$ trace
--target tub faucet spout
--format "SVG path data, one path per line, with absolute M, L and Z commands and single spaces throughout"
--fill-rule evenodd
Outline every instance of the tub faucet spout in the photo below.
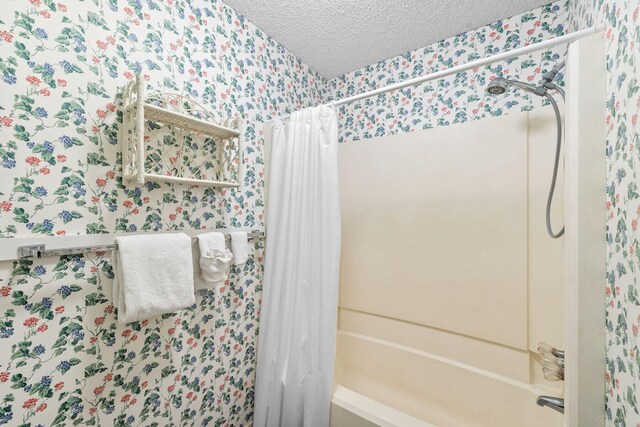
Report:
M 546 406 L 559 412 L 564 414 L 564 400 L 565 399 L 551 396 L 545 396 L 543 395 L 538 397 L 536 403 L 540 406 Z

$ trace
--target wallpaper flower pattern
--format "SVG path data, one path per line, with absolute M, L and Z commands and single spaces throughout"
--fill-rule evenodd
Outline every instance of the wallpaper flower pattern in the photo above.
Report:
M 606 157 L 607 171 L 606 204 L 607 214 L 607 255 L 606 300 L 607 304 L 606 337 L 607 354 L 606 373 L 606 425 L 635 426 L 640 425 L 640 409 L 637 404 L 640 391 L 640 349 L 638 343 L 638 332 L 640 325 L 640 300 L 638 283 L 640 279 L 640 242 L 638 227 L 640 216 L 640 194 L 637 187 L 640 174 L 638 119 L 640 111 L 640 75 L 638 67 L 640 59 L 640 3 L 632 0 L 576 0 L 571 9 L 571 24 L 574 29 L 579 29 L 602 22 L 606 23 L 607 55 L 607 115 L 605 122 L 607 129 Z
M 241 16 L 217 0 L 5 0 L 0 13 L 0 76 L 3 91 L 0 106 L 0 237 L 9 238 L 37 235 L 61 236 L 75 234 L 263 226 L 262 175 L 263 124 L 278 114 L 320 103 L 326 91 L 324 80 Z M 111 298 L 112 272 L 108 254 L 76 256 L 0 264 L 0 391 L 0 425 L 41 426 L 99 425 L 106 426 L 249 425 L 252 417 L 254 368 L 264 242 L 255 239 L 251 258 L 241 269 L 235 268 L 227 284 L 198 297 L 194 307 L 161 318 L 124 325 L 117 324 Z M 225 117 L 243 116 L 246 120 L 245 177 L 242 191 L 150 183 L 140 186 L 122 183 L 118 139 L 122 86 L 141 73 L 149 91 L 168 91 L 186 94 Z
M 495 75 L 531 82 L 535 82 L 558 61 L 564 57 L 567 48 L 559 47 L 554 49 L 516 58 L 420 85 L 407 88 L 343 106 L 339 111 L 340 141 L 344 142 L 415 130 L 419 130 L 491 116 L 498 116 L 510 110 L 527 111 L 542 104 L 540 99 L 518 90 L 511 90 L 509 95 L 493 96 L 485 94 L 485 86 Z M 567 31 L 569 1 L 558 1 L 545 6 L 436 43 L 349 73 L 330 81 L 330 97 L 338 99 L 465 63 L 563 34 Z
M 608 23 L 609 70 L 607 167 L 608 171 L 607 376 L 607 424 L 622 426 L 640 424 L 636 397 L 640 371 L 637 338 L 640 321 L 640 299 L 637 287 L 640 198 L 637 188 L 637 118 L 640 107 L 637 60 L 640 38 L 637 3 L 630 0 L 582 0 L 560 1 L 379 63 L 327 82 L 246 20 L 217 0 L 5 0 L 0 15 L 0 75 L 3 91 L 0 108 L 0 236 L 7 238 L 26 236 L 263 226 L 263 124 L 278 114 L 346 96 L 541 40 L 603 20 Z M 110 296 L 112 274 L 107 253 L 0 264 L 0 343 L 7 351 L 0 353 L 0 425 L 249 425 L 253 402 L 253 376 L 264 248 L 258 239 L 248 264 L 233 271 L 228 284 L 198 297 L 194 308 L 124 327 L 116 323 Z M 149 90 L 184 92 L 222 115 L 247 118 L 244 188 L 240 191 L 154 184 L 135 186 L 121 183 L 118 139 L 120 88 L 138 73 L 142 74 Z M 537 107 L 540 101 L 518 91 L 499 97 L 486 96 L 483 89 L 490 77 L 501 75 L 533 82 L 563 56 L 564 48 L 556 48 L 339 108 L 341 142 L 445 125 Z

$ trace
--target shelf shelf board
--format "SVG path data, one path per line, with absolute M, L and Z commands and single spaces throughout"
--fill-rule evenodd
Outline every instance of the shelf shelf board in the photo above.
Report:
M 229 139 L 239 137 L 240 133 L 238 130 L 218 125 L 190 116 L 163 108 L 148 103 L 144 103 L 144 119 L 154 121 L 159 123 L 177 127 L 186 130 L 197 132 L 219 138 L 224 139 Z
M 222 181 L 218 181 L 206 180 L 191 178 L 187 178 L 171 176 L 145 173 L 145 178 L 151 180 L 192 185 L 208 186 L 217 187 L 224 187 L 235 188 L 240 187 L 238 183 Z

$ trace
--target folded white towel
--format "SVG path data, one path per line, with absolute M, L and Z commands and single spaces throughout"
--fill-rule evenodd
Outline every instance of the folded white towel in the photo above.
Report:
M 231 252 L 227 249 L 224 234 L 217 232 L 201 234 L 198 236 L 199 250 L 200 252 L 199 263 L 201 271 L 201 278 L 207 284 L 198 288 L 200 289 L 223 283 L 227 280 L 229 272 L 229 266 L 232 256 Z
M 113 252 L 112 257 L 114 271 L 113 298 L 118 311 L 118 320 L 121 324 L 155 317 L 191 306 L 195 303 L 191 243 L 190 237 L 183 233 L 141 235 L 117 237 L 115 241 L 119 249 Z
M 248 237 L 246 232 L 230 232 L 231 242 L 231 250 L 233 254 L 234 260 L 234 265 L 241 265 L 245 263 L 248 259 Z
M 202 272 L 200 266 L 200 253 L 199 244 L 197 239 L 192 239 L 192 255 L 193 272 L 195 289 L 200 290 L 208 288 L 210 286 L 201 278 Z

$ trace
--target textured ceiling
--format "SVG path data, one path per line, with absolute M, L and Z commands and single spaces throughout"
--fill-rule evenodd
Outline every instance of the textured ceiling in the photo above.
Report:
M 535 8 L 550 2 L 547 0 L 319 0 L 223 0 L 230 6 L 242 14 L 312 68 L 325 77 L 331 78 L 455 35 Z

